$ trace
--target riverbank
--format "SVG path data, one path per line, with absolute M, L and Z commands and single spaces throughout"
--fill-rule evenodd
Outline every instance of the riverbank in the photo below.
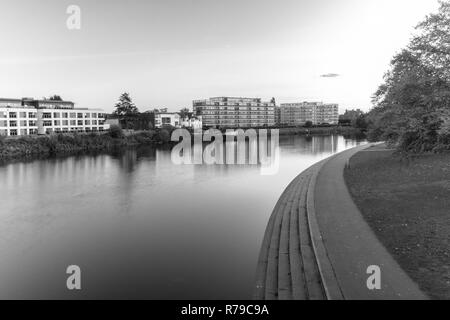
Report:
M 322 127 L 313 127 L 309 128 L 303 127 L 289 127 L 279 128 L 279 134 L 282 135 L 333 135 L 356 136 L 360 136 L 365 134 L 359 129 L 351 127 L 333 126 L 324 126 Z
M 354 200 L 366 220 L 379 239 L 410 277 L 419 284 L 420 288 L 432 298 L 439 299 L 450 299 L 450 215 L 448 209 L 450 205 L 450 154 L 421 155 L 410 159 L 405 159 L 395 156 L 394 151 L 386 149 L 383 145 L 364 152 L 360 152 L 350 159 L 349 166 L 345 170 L 344 174 L 347 185 Z
M 0 138 L 0 162 L 5 162 L 19 160 L 41 159 L 56 156 L 63 156 L 96 152 L 107 152 L 122 148 L 144 145 L 160 145 L 166 143 L 170 140 L 170 134 L 162 130 L 160 131 L 143 131 L 124 134 L 121 132 L 113 132 L 82 134 L 75 133 L 40 136 L 29 136 L 10 138 Z

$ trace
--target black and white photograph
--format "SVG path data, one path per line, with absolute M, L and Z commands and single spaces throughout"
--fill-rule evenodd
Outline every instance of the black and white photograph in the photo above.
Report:
M 278 308 L 289 300 L 306 306 L 312 300 L 450 300 L 450 0 L 0 0 L 0 300 L 80 301 L 105 300 L 177 301 L 176 305 L 164 304 L 176 318 L 275 318 Z

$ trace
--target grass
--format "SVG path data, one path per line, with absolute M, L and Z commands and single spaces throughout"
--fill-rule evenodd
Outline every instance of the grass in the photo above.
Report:
M 383 145 L 356 154 L 350 161 L 350 166 L 345 171 L 344 175 L 351 194 L 365 218 L 380 240 L 411 278 L 419 284 L 420 288 L 432 298 L 437 299 L 450 299 L 450 154 L 435 154 L 423 155 L 407 159 L 396 156 L 392 150 L 387 150 Z

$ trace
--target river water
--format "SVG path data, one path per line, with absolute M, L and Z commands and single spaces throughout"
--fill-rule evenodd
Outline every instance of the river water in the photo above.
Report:
M 216 165 L 173 165 L 169 149 L 142 148 L 95 156 L 78 156 L 4 165 L 0 167 L 0 298 L 113 299 L 124 298 L 167 299 L 251 299 L 258 255 L 268 219 L 274 206 L 284 189 L 301 171 L 332 154 L 363 143 L 340 136 L 319 136 L 309 137 L 280 137 L 280 168 L 277 174 L 269 176 L 261 175 L 258 166 Z M 78 265 L 81 269 L 81 291 L 69 291 L 66 286 L 68 265 Z

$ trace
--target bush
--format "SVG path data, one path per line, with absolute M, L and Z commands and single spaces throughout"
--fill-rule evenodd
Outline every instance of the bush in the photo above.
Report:
M 313 126 L 313 125 L 312 121 L 306 121 L 305 125 L 303 126 L 306 128 L 312 128 Z
M 121 127 L 117 125 L 111 125 L 109 132 L 109 133 L 111 137 L 116 139 L 121 138 L 125 137 L 124 136 L 123 132 Z
M 171 136 L 170 132 L 166 129 L 160 129 L 157 135 L 157 141 L 161 143 L 167 143 L 171 140 Z

